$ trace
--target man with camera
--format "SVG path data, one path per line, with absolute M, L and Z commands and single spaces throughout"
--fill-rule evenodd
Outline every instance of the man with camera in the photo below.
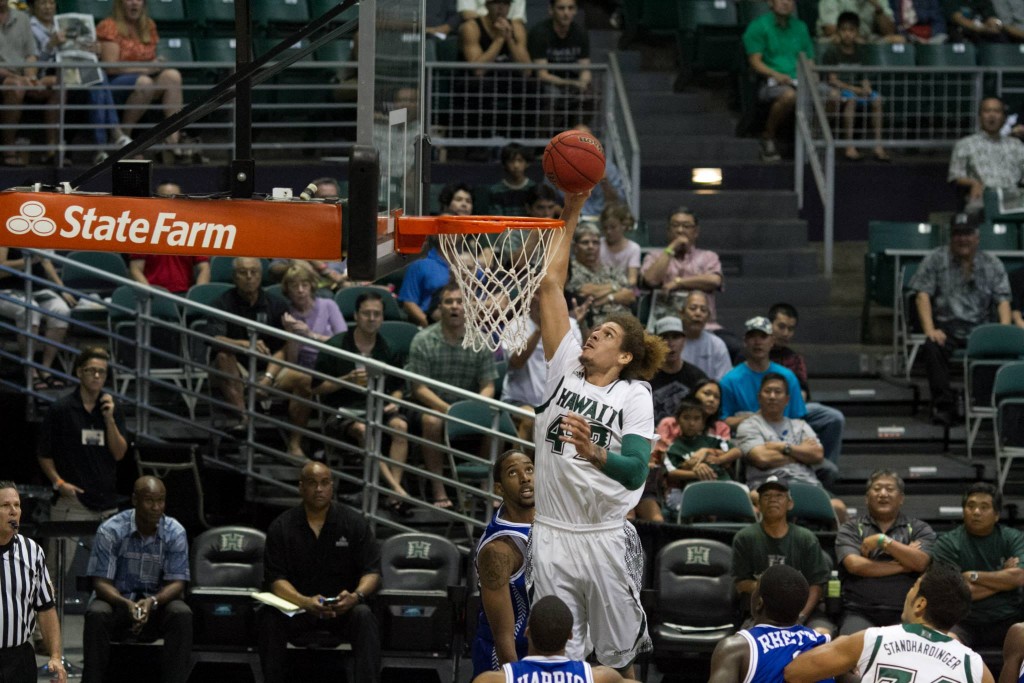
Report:
M 286 652 L 288 641 L 309 631 L 328 631 L 351 642 L 355 665 L 354 681 L 376 683 L 380 677 L 380 642 L 377 621 L 365 600 L 378 589 L 380 581 L 380 549 L 371 528 L 361 514 L 334 501 L 334 486 L 331 471 L 321 462 L 308 462 L 301 470 L 298 490 L 303 503 L 283 513 L 269 526 L 264 555 L 266 589 L 305 611 L 290 618 L 273 607 L 263 607 L 260 620 L 259 650 L 266 683 L 284 683 L 290 679 L 287 669 Z

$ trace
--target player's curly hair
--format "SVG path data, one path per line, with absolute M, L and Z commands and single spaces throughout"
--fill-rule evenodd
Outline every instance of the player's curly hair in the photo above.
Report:
M 647 332 L 636 317 L 626 314 L 618 314 L 607 317 L 604 322 L 618 324 L 624 331 L 624 336 L 619 350 L 633 354 L 632 360 L 622 371 L 620 376 L 626 380 L 637 379 L 648 380 L 655 375 L 663 363 L 668 351 L 667 343 L 659 336 Z

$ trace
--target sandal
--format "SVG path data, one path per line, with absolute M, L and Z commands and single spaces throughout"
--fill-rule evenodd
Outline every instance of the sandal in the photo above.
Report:
M 2 162 L 4 166 L 13 167 L 23 167 L 27 164 L 22 160 L 20 155 L 16 153 L 9 153 L 4 155 L 3 162 Z
M 440 509 L 449 510 L 453 508 L 453 504 L 451 500 L 446 496 L 440 498 L 436 498 L 431 502 L 434 506 Z
M 44 391 L 50 388 L 49 384 L 45 378 L 37 377 L 33 381 L 32 387 L 34 391 Z
M 50 389 L 64 389 L 68 387 L 68 385 L 64 380 L 53 375 L 49 374 L 42 379 Z
M 385 504 L 384 508 L 388 513 L 401 518 L 409 518 L 413 516 L 413 512 L 410 504 L 404 501 L 400 501 L 395 499 L 391 499 Z

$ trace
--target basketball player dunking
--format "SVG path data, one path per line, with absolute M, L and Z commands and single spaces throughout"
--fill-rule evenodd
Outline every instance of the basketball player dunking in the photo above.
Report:
M 639 501 L 646 477 L 654 427 L 651 387 L 644 381 L 656 372 L 668 350 L 661 339 L 647 333 L 634 316 L 613 316 L 593 329 L 582 348 L 570 331 L 569 314 L 564 294 L 572 238 L 586 194 L 567 195 L 563 214 L 565 235 L 560 239 L 539 287 L 540 328 L 548 369 L 544 403 L 538 408 L 535 426 L 535 521 L 530 539 L 527 584 L 533 602 L 549 594 L 561 598 L 573 613 L 573 633 L 565 652 L 570 659 L 583 659 L 590 643 L 599 661 L 632 677 L 632 660 L 651 646 L 640 598 L 642 559 L 639 538 L 625 516 Z

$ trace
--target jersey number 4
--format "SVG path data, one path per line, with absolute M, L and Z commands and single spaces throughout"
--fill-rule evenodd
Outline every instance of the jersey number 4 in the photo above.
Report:
M 562 434 L 561 421 L 564 416 L 559 415 L 550 422 L 545 432 L 545 440 L 550 446 L 550 450 L 554 453 L 559 455 L 563 453 L 566 443 L 559 438 Z M 592 442 L 603 448 L 607 448 L 610 443 L 610 436 L 608 428 L 598 423 L 592 422 L 588 422 Z M 574 459 L 586 460 L 578 455 L 574 455 Z

